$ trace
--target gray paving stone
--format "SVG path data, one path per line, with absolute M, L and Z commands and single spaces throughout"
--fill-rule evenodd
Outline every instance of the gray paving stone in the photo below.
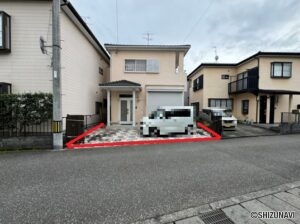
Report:
M 249 211 L 251 212 L 254 211 L 274 211 L 274 210 L 264 204 L 259 201 L 255 200 L 248 201 L 241 204 L 241 205 Z M 292 224 L 294 223 L 288 220 L 282 219 L 263 219 L 261 220 L 268 224 Z
M 195 216 L 195 217 L 188 218 L 183 220 L 177 221 L 176 220 L 175 224 L 205 224 L 199 217 Z
M 293 188 L 300 187 L 300 181 L 296 181 L 296 182 L 286 184 L 288 187 Z
M 288 187 L 284 185 L 280 185 L 280 186 L 269 188 L 271 189 L 260 190 L 262 191 L 252 192 L 244 195 L 233 197 L 232 196 L 231 200 L 237 203 L 240 203 L 251 200 L 268 195 L 276 193 L 289 189 Z
M 230 199 L 222 200 L 216 202 L 210 203 L 210 205 L 213 210 L 218 209 L 219 209 L 231 206 L 236 204 L 238 203 L 234 201 Z
M 287 191 L 290 193 L 300 198 L 300 189 L 298 188 L 294 188 L 292 189 Z
M 239 224 L 264 224 L 263 222 L 257 219 L 252 219 L 250 216 L 250 212 L 241 206 L 239 205 L 236 205 L 232 206 L 222 209 L 223 211 L 234 223 Z
M 274 196 L 284 201 L 285 201 L 295 207 L 299 209 L 300 209 L 300 198 L 292 194 L 285 192 L 281 192 L 274 195 Z
M 158 219 L 160 223 L 168 223 L 173 222 L 177 220 L 183 219 L 195 216 L 199 214 L 207 212 L 212 211 L 212 210 L 208 204 L 204 204 L 206 205 L 198 206 L 200 207 L 191 208 L 180 211 L 170 214 L 159 217 Z
M 295 223 L 300 224 L 300 210 L 297 209 L 291 205 L 286 202 L 279 199 L 272 195 L 270 195 L 257 199 L 261 202 L 267 206 L 271 208 L 276 211 L 294 211 L 295 213 L 295 219 L 291 220 Z

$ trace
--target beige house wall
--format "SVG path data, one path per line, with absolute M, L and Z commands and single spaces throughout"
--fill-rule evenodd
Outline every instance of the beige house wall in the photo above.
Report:
M 79 114 L 88 115 L 95 114 L 95 102 L 103 102 L 103 92 L 99 89 L 98 84 L 103 83 L 107 72 L 109 71 L 109 66 L 95 48 L 86 37 L 69 18 L 62 10 L 61 15 L 61 38 L 65 41 L 62 41 L 61 61 L 62 69 L 62 102 L 63 106 L 62 111 L 64 117 L 68 114 Z M 102 68 L 104 73 L 103 75 L 99 73 L 99 68 Z
M 51 8 L 51 1 L 0 1 L 0 10 L 4 11 L 11 16 L 11 52 L 9 53 L 0 54 L 0 82 L 12 83 L 12 93 L 39 92 L 52 92 L 52 82 L 51 55 L 43 55 L 40 49 L 40 45 L 39 40 L 42 35 L 50 46 L 52 41 Z
M 230 78 L 228 79 L 223 79 L 220 77 L 224 74 L 228 74 L 231 78 L 235 73 L 235 69 L 230 67 L 229 68 L 223 67 L 225 68 L 217 68 L 207 67 L 200 70 L 194 75 L 191 78 L 191 85 L 189 89 L 189 104 L 198 102 L 200 103 L 199 108 L 201 110 L 206 107 L 208 107 L 208 99 L 211 98 L 223 98 L 225 99 L 230 98 L 228 94 L 228 83 L 230 82 Z M 193 84 L 194 80 L 200 76 L 203 75 L 203 89 L 194 92 L 193 89 Z
M 259 62 L 260 66 L 259 67 L 259 76 L 260 74 L 259 87 L 261 89 L 273 89 L 290 90 L 299 91 L 300 89 L 299 85 L 300 81 L 300 58 L 294 58 L 288 57 L 290 58 L 282 57 L 260 57 Z M 286 79 L 282 78 L 271 78 L 271 63 L 273 62 L 292 62 L 292 73 L 291 78 Z
M 246 70 L 254 68 L 258 66 L 258 60 L 256 58 L 252 58 L 254 59 L 249 60 L 244 63 L 243 63 L 238 66 L 237 65 L 236 71 L 236 75 L 243 72 L 248 71 Z
M 240 94 L 236 95 L 233 97 L 234 101 L 233 112 L 234 116 L 236 116 L 238 120 L 247 121 L 256 122 L 257 103 L 256 97 L 254 94 L 248 93 L 243 93 L 245 94 Z M 242 113 L 242 101 L 245 100 L 249 100 L 249 110 L 247 115 L 243 114 Z
M 146 115 L 147 96 L 147 92 L 146 88 L 152 86 L 163 89 L 168 88 L 173 86 L 175 88 L 182 87 L 186 91 L 187 89 L 186 76 L 184 72 L 183 67 L 184 52 L 180 52 L 179 57 L 179 68 L 176 72 L 175 63 L 175 59 L 176 55 L 175 51 L 143 51 L 121 50 L 119 51 L 114 51 L 110 52 L 111 56 L 110 78 L 109 81 L 127 80 L 133 82 L 141 84 L 141 91 L 136 92 L 136 110 L 135 108 L 136 116 L 136 122 L 140 121 L 142 117 Z M 154 59 L 159 61 L 159 72 L 157 73 L 125 72 L 125 59 Z M 132 94 L 132 92 L 111 91 L 111 122 L 112 124 L 120 122 L 120 109 L 119 94 Z

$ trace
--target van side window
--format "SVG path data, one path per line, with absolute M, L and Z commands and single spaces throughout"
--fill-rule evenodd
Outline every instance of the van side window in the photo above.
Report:
M 176 110 L 166 111 L 166 119 L 168 119 L 172 117 L 190 117 L 191 115 L 191 111 L 186 109 L 174 109 Z

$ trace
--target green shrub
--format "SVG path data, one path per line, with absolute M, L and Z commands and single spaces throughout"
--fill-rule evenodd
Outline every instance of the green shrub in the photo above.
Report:
M 0 118 L 2 125 L 13 128 L 18 126 L 18 123 L 22 127 L 28 125 L 36 125 L 46 121 L 52 118 L 52 109 L 53 101 L 52 94 L 48 93 L 26 93 L 22 94 L 0 94 Z

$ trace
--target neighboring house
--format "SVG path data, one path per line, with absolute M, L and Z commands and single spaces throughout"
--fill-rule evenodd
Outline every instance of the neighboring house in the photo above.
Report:
M 260 123 L 276 123 L 281 121 L 281 112 L 290 112 L 294 109 L 300 109 L 300 53 L 274 52 L 259 52 L 236 64 L 206 63 L 200 64 L 197 68 L 188 75 L 189 97 L 189 104 L 194 106 L 197 112 L 201 111 L 203 107 L 220 107 L 232 109 L 233 113 L 239 120 L 243 120 Z
M 107 119 L 107 124 L 131 124 L 134 126 L 142 117 L 148 114 L 159 106 L 179 106 L 184 105 L 184 94 L 186 91 L 186 76 L 183 69 L 184 57 L 190 48 L 190 45 L 122 45 L 106 44 L 105 46 L 111 56 L 110 78 L 107 83 L 103 83 L 98 86 L 107 93 L 108 114 Z
M 47 41 L 46 45 L 51 46 L 52 38 L 52 0 L 0 0 L 0 84 L 0 92 L 24 93 L 27 92 L 52 92 L 52 86 L 51 47 L 47 48 L 48 54 L 42 54 L 39 41 L 41 36 Z M 101 45 L 83 20 L 70 3 L 62 3 L 60 16 L 61 38 L 61 78 L 62 100 L 62 115 L 73 114 L 88 115 L 100 113 L 103 103 L 103 95 L 98 86 L 98 83 L 105 82 L 109 73 L 110 57 L 106 51 Z

